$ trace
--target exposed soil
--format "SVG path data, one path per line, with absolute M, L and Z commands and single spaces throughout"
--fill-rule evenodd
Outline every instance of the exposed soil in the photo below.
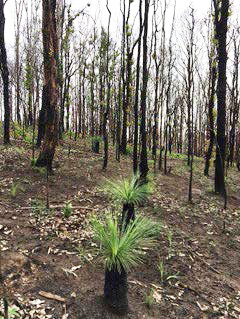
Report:
M 119 164 L 116 160 L 112 149 L 107 171 L 102 171 L 102 156 L 91 152 L 89 141 L 71 142 L 71 151 L 68 159 L 69 145 L 65 142 L 57 149 L 53 175 L 49 177 L 49 185 L 47 185 L 45 171 L 30 166 L 31 150 L 24 142 L 14 141 L 12 147 L 0 147 L 0 240 L 2 272 L 4 276 L 9 303 L 16 308 L 23 318 L 69 318 L 73 319 L 84 318 L 94 319 L 120 318 L 106 307 L 103 302 L 104 266 L 96 256 L 96 249 L 92 244 L 89 219 L 92 214 L 104 214 L 106 209 L 117 209 L 116 205 L 98 190 L 105 178 L 115 178 L 131 176 L 132 164 L 131 156 L 124 157 Z M 203 160 L 199 159 L 195 160 L 193 199 L 192 205 L 187 202 L 189 173 L 184 159 L 170 159 L 167 164 L 172 167 L 171 174 L 166 176 L 159 172 L 153 174 L 154 192 L 144 207 L 138 207 L 138 211 L 162 224 L 162 232 L 154 251 L 149 252 L 145 262 L 128 274 L 129 313 L 122 318 L 240 318 L 240 174 L 235 167 L 229 169 L 227 178 L 228 194 L 228 209 L 223 211 L 224 200 L 213 193 L 213 170 L 209 178 L 203 176 Z M 68 199 L 75 208 L 69 219 L 63 217 L 62 208 Z M 45 298 L 38 293 L 42 291 L 65 297 L 65 302 Z M 47 188 L 49 188 L 50 210 L 46 209 Z M 160 261 L 163 266 L 162 279 L 158 268 Z M 154 170 L 150 161 L 150 171 Z

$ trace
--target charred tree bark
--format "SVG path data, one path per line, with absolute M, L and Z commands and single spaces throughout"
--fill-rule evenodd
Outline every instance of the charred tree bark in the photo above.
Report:
M 118 98 L 116 110 L 116 159 L 119 163 L 120 161 L 120 156 L 121 132 L 121 103 L 122 105 L 121 96 L 121 87 L 122 89 L 121 80 L 121 75 L 119 75 L 118 92 Z
M 156 171 L 157 149 L 159 137 L 158 136 L 158 129 L 159 119 L 158 121 L 159 115 L 159 97 L 158 99 L 159 91 L 159 76 L 161 63 L 161 59 L 158 59 L 157 54 L 157 36 L 158 30 L 156 13 L 157 11 L 156 1 L 154 1 L 154 28 L 155 26 L 154 35 L 154 50 L 153 57 L 155 64 L 155 75 L 154 102 L 154 122 L 152 138 L 152 154 L 154 161 L 154 172 L 157 172 Z M 164 14 L 163 25 L 164 25 L 165 20 L 165 16 Z
M 0 65 L 3 84 L 4 106 L 4 144 L 10 144 L 10 109 L 9 88 L 9 73 L 7 61 L 7 54 L 5 44 L 5 39 L 4 34 L 5 26 L 4 5 L 5 2 L 2 0 L 0 0 Z
M 44 65 L 44 81 L 45 95 L 46 117 L 45 135 L 41 151 L 37 160 L 36 166 L 46 166 L 48 171 L 52 171 L 52 163 L 58 139 L 58 113 L 57 109 L 58 99 L 58 81 L 57 77 L 58 57 L 58 42 L 56 26 L 56 0 L 46 0 L 42 2 L 43 21 L 42 24 L 43 43 Z
M 122 123 L 122 130 L 121 143 L 120 150 L 122 154 L 126 154 L 127 140 L 127 112 L 125 100 L 126 90 L 125 68 L 125 59 L 126 39 L 126 5 L 125 0 L 123 0 L 123 13 L 122 11 L 123 19 L 122 38 L 122 57 L 121 66 L 122 86 L 122 102 L 123 100 L 122 107 L 123 112 Z
M 148 34 L 148 24 L 149 8 L 150 2 L 149 0 L 145 0 L 144 24 L 143 29 L 144 30 L 143 37 L 143 57 L 142 61 L 143 65 L 143 75 L 141 95 L 141 123 L 140 127 L 141 141 L 141 148 L 139 168 L 140 174 L 140 178 L 141 182 L 147 182 L 147 176 L 149 168 L 148 169 L 147 152 L 147 148 L 146 125 L 146 105 L 147 95 L 148 73 L 148 68 L 147 64 L 148 60 L 147 56 L 148 52 L 147 38 Z
M 217 108 L 218 112 L 217 121 L 216 157 L 215 166 L 215 192 L 224 195 L 226 194 L 224 173 L 225 165 L 225 159 L 226 139 L 225 135 L 226 115 L 226 76 L 227 54 L 226 46 L 227 34 L 228 21 L 229 11 L 229 0 L 220 0 L 222 1 L 213 0 L 214 7 L 215 11 L 215 26 L 216 38 L 218 42 L 217 46 L 218 64 L 218 71 L 217 94 Z
M 134 111 L 134 136 L 133 157 L 133 170 L 134 174 L 136 174 L 138 169 L 138 137 L 139 133 L 138 126 L 138 120 L 139 100 L 139 96 L 140 76 L 140 64 L 141 50 L 141 46 L 142 40 L 141 42 L 142 32 L 142 0 L 140 0 L 139 3 L 139 19 L 140 29 L 138 43 L 138 52 L 137 56 L 136 73 L 136 85 L 135 90 Z

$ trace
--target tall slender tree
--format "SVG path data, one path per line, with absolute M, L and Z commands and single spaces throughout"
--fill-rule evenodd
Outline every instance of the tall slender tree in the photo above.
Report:
M 239 38 L 237 39 L 236 33 L 235 31 L 233 35 L 234 57 L 234 66 L 232 82 L 231 97 L 230 119 L 230 124 L 231 126 L 229 134 L 229 149 L 227 161 L 228 165 L 232 165 L 233 164 L 234 156 L 234 148 L 236 141 L 236 127 L 239 114 L 239 103 L 240 105 L 239 96 L 239 65 L 240 47 Z
M 217 75 L 216 68 L 216 61 L 210 57 L 209 64 L 210 64 L 209 87 L 209 94 L 208 117 L 209 127 L 207 128 L 209 132 L 209 144 L 208 149 L 206 155 L 206 159 L 204 173 L 205 176 L 208 176 L 209 174 L 210 161 L 212 154 L 215 138 L 214 123 L 214 116 L 213 112 L 214 108 L 214 99 L 216 90 L 215 87 Z
M 149 168 L 148 169 L 147 152 L 147 147 L 146 124 L 146 117 L 147 99 L 147 95 L 148 73 L 148 46 L 147 42 L 148 34 L 148 24 L 149 10 L 150 0 L 145 0 L 145 6 L 143 28 L 143 56 L 142 61 L 143 65 L 142 72 L 143 76 L 142 80 L 141 101 L 141 122 L 140 126 L 141 144 L 140 162 L 139 165 L 140 179 L 141 183 L 145 183 L 147 179 L 147 175 Z
M 226 194 L 224 173 L 225 165 L 225 160 L 226 138 L 225 134 L 226 118 L 226 86 L 227 78 L 226 74 L 227 58 L 227 31 L 228 27 L 229 5 L 229 0 L 213 0 L 214 9 L 214 13 L 215 31 L 217 42 L 218 79 L 217 84 L 217 109 L 218 113 L 217 118 L 216 154 L 215 167 L 215 192 L 224 195 Z
M 106 105 L 104 110 L 103 119 L 103 132 L 104 148 L 104 152 L 103 169 L 107 169 L 108 157 L 108 139 L 107 126 L 107 122 L 109 114 L 110 106 L 110 73 L 109 69 L 110 47 L 110 30 L 111 12 L 109 8 L 108 1 L 108 0 L 107 1 L 106 6 L 109 14 L 108 25 L 107 37 L 107 41 L 106 45 L 107 45 L 106 51 L 107 49 L 106 56 L 106 73 L 107 93 L 107 98 Z
M 6 3 L 6 1 L 0 0 L 0 66 L 3 83 L 4 105 L 4 144 L 10 144 L 10 120 L 11 116 L 10 111 L 9 88 L 9 74 L 7 58 L 7 54 L 5 44 L 5 38 L 4 34 L 5 30 L 5 21 L 4 10 L 4 6 Z
M 139 96 L 140 76 L 140 62 L 141 54 L 142 34 L 142 28 L 143 30 L 142 21 L 142 0 L 140 0 L 139 3 L 139 23 L 140 29 L 139 33 L 138 46 L 137 60 L 136 69 L 136 86 L 135 90 L 134 109 L 134 137 L 133 158 L 133 170 L 134 174 L 136 174 L 138 169 L 138 134 L 139 136 L 138 130 L 139 132 L 138 128 L 139 122 L 138 124 L 139 115 L 138 117 L 139 105 Z
M 21 25 L 23 8 L 24 2 L 23 0 L 15 0 L 16 21 L 15 32 L 15 63 L 16 83 L 16 107 L 17 121 L 20 125 L 21 121 L 20 107 L 21 91 L 21 87 L 20 83 L 21 73 L 20 52 L 20 34 L 21 36 L 20 29 Z

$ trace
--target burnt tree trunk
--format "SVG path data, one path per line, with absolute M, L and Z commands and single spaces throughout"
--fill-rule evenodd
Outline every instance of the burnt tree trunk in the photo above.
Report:
M 141 142 L 141 148 L 139 168 L 140 174 L 140 179 L 143 183 L 147 181 L 147 175 L 149 168 L 148 169 L 147 154 L 147 148 L 146 125 L 146 106 L 147 94 L 148 72 L 147 61 L 148 61 L 147 57 L 148 51 L 147 39 L 148 33 L 148 24 L 149 8 L 150 2 L 149 0 L 145 0 L 144 24 L 143 29 L 144 27 L 143 40 L 143 57 L 142 61 L 143 65 L 143 75 L 141 95 L 141 122 L 140 126 Z
M 134 174 L 137 174 L 138 166 L 138 136 L 139 132 L 138 125 L 138 118 L 139 100 L 139 96 L 140 76 L 140 67 L 141 47 L 142 27 L 142 0 L 140 0 L 139 5 L 139 19 L 140 29 L 138 43 L 137 63 L 136 66 L 136 87 L 135 91 L 134 110 L 134 135 L 133 156 L 133 170 Z
M 125 67 L 126 63 L 125 62 L 126 39 L 126 5 L 125 0 L 123 0 L 123 9 L 122 16 L 123 20 L 122 31 L 122 42 L 121 49 L 122 53 L 121 58 L 121 67 L 122 87 L 122 115 L 122 130 L 120 150 L 121 154 L 126 154 L 127 140 L 127 111 L 125 102 L 126 88 Z
M 121 87 L 122 89 L 121 82 L 121 75 L 119 76 L 118 91 L 118 100 L 116 110 L 116 159 L 119 163 L 120 161 L 120 155 L 121 131 L 121 107 L 122 103 L 121 98 Z
M 5 45 L 5 41 L 4 32 L 5 26 L 4 5 L 4 1 L 0 0 L 0 62 L 1 72 L 3 84 L 4 106 L 4 144 L 10 144 L 10 110 L 9 89 L 9 73 L 7 61 L 7 54 Z
M 215 28 L 216 38 L 218 42 L 217 44 L 218 66 L 217 98 L 217 108 L 218 112 L 217 121 L 216 155 L 215 168 L 215 192 L 224 195 L 226 194 L 224 173 L 225 163 L 225 157 L 226 139 L 225 135 L 226 117 L 226 76 L 227 54 L 226 46 L 228 22 L 229 10 L 229 0 L 220 0 L 222 1 L 213 0 L 214 7 L 215 11 Z
M 52 163 L 58 138 L 58 113 L 57 109 L 58 97 L 57 63 L 58 59 L 58 42 L 56 26 L 56 0 L 46 0 L 42 2 L 42 11 L 43 16 L 42 27 L 43 43 L 44 65 L 44 81 L 45 95 L 46 117 L 46 122 L 44 139 L 41 151 L 37 160 L 36 166 L 46 166 L 49 172 L 52 170 Z

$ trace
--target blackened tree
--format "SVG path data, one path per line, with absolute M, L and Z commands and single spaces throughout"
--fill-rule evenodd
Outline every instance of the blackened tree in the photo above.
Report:
M 217 69 L 218 73 L 217 92 L 217 109 L 218 113 L 217 118 L 216 154 L 215 169 L 215 192 L 224 195 L 226 195 L 224 174 L 225 162 L 226 136 L 225 138 L 226 114 L 226 76 L 227 54 L 226 44 L 227 36 L 228 21 L 229 11 L 229 0 L 213 0 L 214 10 L 215 35 L 217 42 L 217 55 L 218 65 Z
M 4 35 L 5 25 L 4 6 L 6 2 L 7 1 L 0 0 L 0 66 L 3 83 L 4 103 L 4 144 L 10 144 L 10 110 L 9 89 L 9 73 L 7 61 L 7 54 L 5 44 L 5 39 Z
M 58 97 L 58 80 L 57 76 L 58 56 L 58 40 L 56 26 L 56 0 L 44 0 L 42 3 L 42 14 L 43 18 L 42 25 L 43 45 L 44 63 L 44 98 L 43 102 L 46 107 L 46 118 L 45 133 L 42 148 L 36 163 L 36 166 L 46 166 L 49 172 L 52 170 L 52 163 L 58 138 L 58 113 L 57 109 Z
M 140 179 L 142 183 L 146 182 L 148 170 L 149 170 L 148 166 L 147 155 L 146 131 L 146 105 L 147 95 L 148 73 L 148 47 L 147 43 L 148 29 L 148 24 L 149 8 L 150 2 L 149 0 L 145 0 L 145 10 L 144 14 L 143 33 L 143 56 L 142 60 L 143 66 L 143 77 L 142 81 L 141 100 L 141 122 L 140 127 L 141 143 L 140 164 L 139 162 Z

